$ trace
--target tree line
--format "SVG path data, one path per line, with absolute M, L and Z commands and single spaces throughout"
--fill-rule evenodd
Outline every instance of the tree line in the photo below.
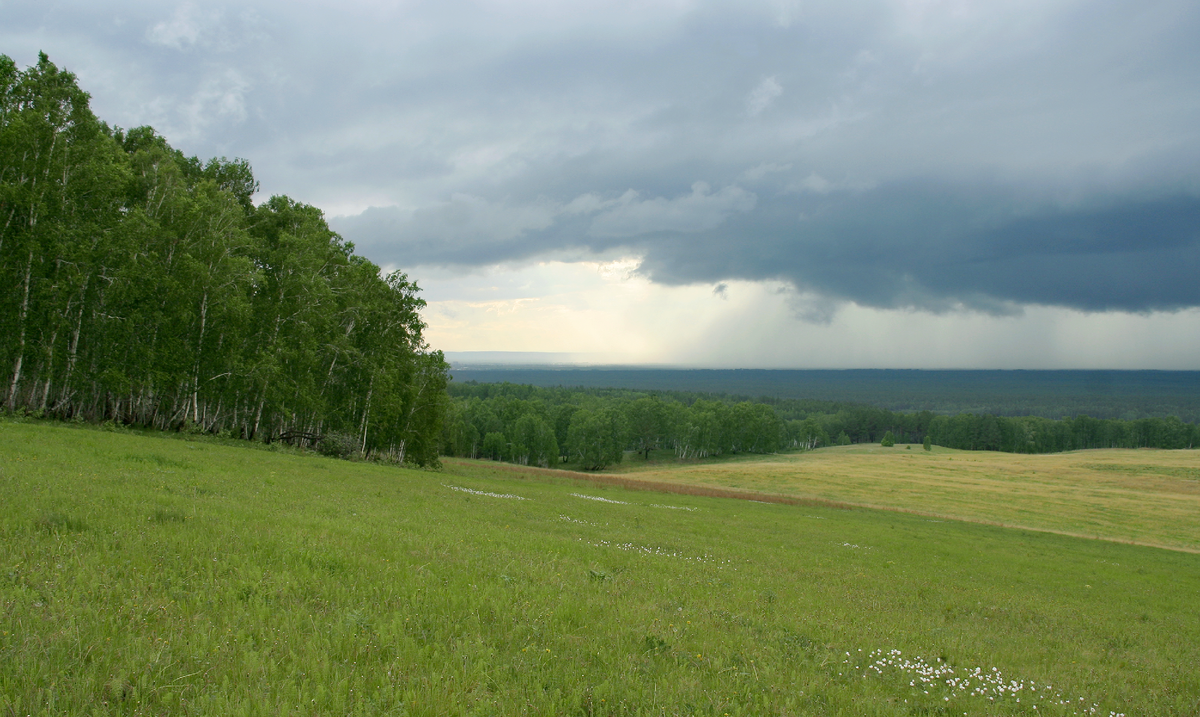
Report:
M 1200 371 L 1120 370 L 1020 370 L 850 369 L 843 370 L 610 368 L 602 367 L 570 368 L 506 367 L 476 365 L 452 368 L 454 381 L 474 380 L 480 383 L 506 382 L 550 387 L 565 386 L 726 394 L 751 397 L 768 396 L 867 405 L 910 414 L 927 410 L 935 414 L 951 415 L 964 412 L 1002 416 L 1039 416 L 1052 419 L 1081 416 L 1124 419 L 1180 417 L 1186 423 L 1200 422 Z
M 529 399 L 507 394 L 501 387 L 492 397 L 462 396 L 453 402 L 443 432 L 443 452 L 448 455 L 488 458 L 546 467 L 559 462 L 573 462 L 585 469 L 599 469 L 621 461 L 626 449 L 650 455 L 650 451 L 668 449 L 681 459 L 702 458 L 741 453 L 769 453 L 779 451 L 787 434 L 785 425 L 770 406 L 746 401 L 732 404 L 716 400 L 699 399 L 690 404 L 644 396 L 625 399 L 599 396 L 595 392 L 542 389 Z
M 930 422 L 929 435 L 933 444 L 968 450 L 989 450 L 1019 453 L 1047 453 L 1096 448 L 1148 448 L 1177 449 L 1194 448 L 1200 441 L 1200 425 L 1185 423 L 1176 417 L 1127 420 L 1113 419 L 1097 419 L 1084 416 L 1054 420 L 1033 416 L 1014 417 L 968 414 L 959 414 L 954 416 L 937 416 Z
M 692 392 L 581 388 L 545 388 L 526 385 L 450 383 L 451 406 L 442 432 L 442 454 L 544 466 L 570 462 L 584 469 L 599 469 L 621 461 L 628 452 L 648 458 L 653 451 L 668 451 L 681 460 L 737 454 L 809 450 L 824 446 L 860 443 L 930 443 L 950 448 L 1031 453 L 1044 453 L 1089 448 L 1193 448 L 1200 439 L 1200 426 L 1172 418 L 1119 419 L 1010 417 L 964 413 L 948 417 L 929 412 L 901 413 L 869 406 L 821 401 L 765 398 L 751 399 Z
M 121 130 L 96 119 L 73 74 L 59 69 L 42 53 L 36 65 L 21 71 L 9 57 L 0 55 L 0 336 L 0 389 L 5 409 L 65 419 L 115 422 L 164 429 L 185 429 L 316 447 L 334 454 L 378 455 L 421 464 L 436 463 L 447 401 L 448 364 L 423 341 L 418 286 L 400 271 L 386 275 L 329 228 L 320 209 L 277 195 L 256 206 L 250 199 L 259 188 L 247 161 L 187 157 L 149 127 Z

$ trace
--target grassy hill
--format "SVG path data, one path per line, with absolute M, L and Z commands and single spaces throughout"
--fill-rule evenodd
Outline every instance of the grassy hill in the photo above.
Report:
M 456 462 L 442 471 L 417 471 L 222 444 L 49 425 L 0 421 L 0 710 L 7 714 L 503 714 L 664 715 L 1195 714 L 1200 706 L 1200 621 L 1200 557 L 1194 554 L 879 510 L 776 504 L 605 487 L 553 472 L 499 470 L 495 464 Z
M 707 486 L 766 492 L 775 495 L 831 501 L 840 504 L 918 512 L 926 515 L 1131 542 L 1198 552 L 1200 543 L 1200 450 L 1089 450 L 1037 455 L 935 448 L 926 453 L 920 445 L 883 447 L 878 444 L 859 444 L 807 452 L 685 464 L 649 461 L 633 456 L 616 469 L 645 481 L 695 487 Z

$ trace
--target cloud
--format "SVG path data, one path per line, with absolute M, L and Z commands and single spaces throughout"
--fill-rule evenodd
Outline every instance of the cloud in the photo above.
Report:
M 49 10 L 35 2 L 7 3 L 0 39 L 21 65 L 35 61 L 38 48 L 79 75 L 100 117 L 124 127 L 152 123 L 187 154 L 249 157 L 266 193 L 285 193 L 338 214 L 333 225 L 372 259 L 410 269 L 435 265 L 470 271 L 498 263 L 621 255 L 641 257 L 637 275 L 668 286 L 772 282 L 790 286 L 793 313 L 821 322 L 849 304 L 941 314 L 965 310 L 1012 317 L 1039 305 L 1091 312 L 1154 312 L 1199 306 L 1200 146 L 1200 6 L 1185 0 L 955 3 L 866 0 L 860 3 L 729 2 L 575 3 L 559 5 L 484 2 L 299 4 L 265 0 L 163 6 L 122 0 L 101 4 L 64 0 Z
M 181 103 L 182 115 L 186 121 L 186 128 L 181 138 L 186 139 L 199 134 L 210 124 L 224 121 L 239 123 L 247 118 L 246 96 L 252 89 L 251 83 L 240 73 L 232 69 L 228 69 L 218 74 L 207 78 L 185 102 Z
M 230 53 L 254 41 L 270 41 L 269 35 L 261 31 L 262 19 L 253 8 L 241 4 L 222 7 L 222 3 L 206 2 L 199 7 L 193 2 L 179 3 L 168 19 L 150 22 L 144 33 L 144 39 L 151 44 L 186 53 L 195 49 L 201 49 L 207 52 Z M 123 17 L 116 25 L 125 25 Z
M 594 256 L 616 246 L 641 245 L 640 238 L 648 235 L 691 234 L 713 230 L 734 213 L 753 210 L 757 197 L 733 184 L 715 192 L 705 182 L 695 182 L 690 193 L 670 199 L 662 197 L 643 199 L 631 189 L 614 199 L 605 199 L 595 194 L 582 194 L 564 205 L 544 198 L 526 203 L 496 201 L 465 194 L 454 195 L 449 201 L 412 210 L 396 208 L 371 208 L 357 215 L 331 218 L 331 226 L 383 262 L 401 261 L 413 265 L 425 264 L 481 266 L 508 260 L 518 260 L 568 249 L 581 249 Z
M 797 182 L 790 183 L 784 188 L 783 192 L 793 192 L 797 193 L 806 192 L 813 192 L 819 194 L 826 194 L 835 186 L 830 181 L 822 177 L 815 172 L 811 172 L 808 176 Z
M 756 166 L 749 169 L 742 173 L 741 178 L 746 181 L 751 182 L 756 182 L 773 173 L 786 172 L 792 168 L 791 163 L 783 164 L 764 162 Z
M 769 107 L 783 93 L 783 89 L 774 76 L 765 79 L 751 92 L 746 101 L 746 112 L 751 117 L 756 117 Z
M 526 257 L 545 249 L 545 245 L 529 244 L 523 240 L 528 234 L 550 227 L 561 208 L 550 203 L 510 204 L 457 193 L 445 202 L 408 211 L 395 207 L 370 209 L 356 216 L 331 218 L 331 226 L 357 243 L 360 249 L 384 263 L 401 262 L 406 266 L 421 264 L 487 265 Z
M 1117 368 L 1190 369 L 1200 348 L 1200 310 L 1142 315 L 1114 312 L 1082 314 L 1068 309 L 1031 307 L 1019 316 L 993 316 L 959 312 L 936 314 L 845 305 L 824 322 L 820 297 L 802 295 L 774 282 L 729 282 L 725 298 L 714 293 L 711 285 L 666 287 L 648 282 L 644 277 L 600 272 L 591 262 L 544 262 L 513 269 L 490 268 L 469 276 L 430 268 L 419 276 L 429 306 L 425 314 L 430 342 L 447 351 L 539 351 L 571 353 L 551 360 L 599 363 L 660 363 L 683 366 L 846 368 L 850 367 L 1031 368 Z M 499 315 L 490 302 L 536 297 Z M 798 310 L 810 311 L 812 320 L 799 324 L 795 317 Z
M 754 208 L 757 198 L 754 194 L 734 185 L 727 186 L 714 193 L 706 182 L 697 182 L 692 185 L 692 192 L 669 200 L 661 197 L 641 201 L 633 191 L 627 192 L 616 205 L 603 211 L 592 220 L 587 234 L 596 237 L 618 237 L 622 238 L 654 233 L 694 233 L 712 229 L 720 225 L 732 214 L 750 211 Z
M 152 43 L 180 50 L 196 45 L 202 34 L 219 20 L 221 14 L 209 15 L 202 14 L 193 4 L 185 2 L 178 6 L 170 19 L 156 23 L 146 31 L 146 38 Z
M 1191 194 L 1098 201 L 1078 205 L 1036 204 L 1004 187 L 984 184 L 950 186 L 930 181 L 889 183 L 866 191 L 844 190 L 793 197 L 771 197 L 751 216 L 742 217 L 721 233 L 707 233 L 688 242 L 662 242 L 649 246 L 642 268 L 660 282 L 681 284 L 732 279 L 785 280 L 798 289 L 834 300 L 881 308 L 908 308 L 939 312 L 963 308 L 1010 315 L 1022 305 L 1060 306 L 1085 311 L 1169 311 L 1200 305 L 1200 283 L 1187 279 L 1200 273 L 1200 196 Z M 726 246 L 728 235 L 750 236 L 733 255 Z
M 562 205 L 548 200 L 526 204 L 502 203 L 462 194 L 443 204 L 408 212 L 373 209 L 358 216 L 334 219 L 334 226 L 369 252 L 412 267 L 424 264 L 475 266 L 547 256 L 570 249 L 590 254 L 622 246 L 642 257 L 638 273 L 666 285 L 707 284 L 721 287 L 731 280 L 786 282 L 796 293 L 789 301 L 796 315 L 808 321 L 828 322 L 846 302 L 883 309 L 904 308 L 938 313 L 965 309 L 1000 315 L 1018 314 L 1027 305 L 1058 306 L 1083 311 L 1165 312 L 1200 305 L 1200 244 L 1200 195 L 1176 194 L 1055 202 L 993 182 L 896 181 L 866 188 L 838 186 L 812 173 L 801 179 L 780 178 L 781 188 L 763 199 L 732 184 L 717 192 L 699 182 L 688 195 L 644 199 L 631 190 L 612 200 L 585 193 Z M 787 189 L 795 184 L 808 189 L 799 193 Z

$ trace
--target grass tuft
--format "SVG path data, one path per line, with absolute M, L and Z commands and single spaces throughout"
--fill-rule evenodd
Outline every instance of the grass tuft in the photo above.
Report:
M 161 524 L 174 523 L 184 523 L 187 519 L 187 515 L 177 510 L 157 509 L 150 515 L 150 520 L 155 523 Z
M 49 513 L 39 518 L 34 521 L 35 528 L 43 532 L 53 534 L 82 532 L 88 529 L 87 523 L 81 519 L 74 518 L 60 513 Z

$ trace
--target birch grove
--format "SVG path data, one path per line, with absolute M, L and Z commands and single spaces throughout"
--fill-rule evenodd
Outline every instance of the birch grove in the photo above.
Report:
M 424 464 L 435 463 L 446 406 L 447 363 L 424 342 L 417 285 L 399 271 L 385 276 L 328 227 L 321 210 L 279 195 L 254 205 L 257 184 L 247 161 L 186 157 L 150 128 L 113 129 L 91 114 L 88 94 L 44 55 L 25 71 L 0 54 L 0 386 L 4 408 L 51 417 L 213 433 L 316 447 L 346 445 L 350 435 L 356 452 Z

